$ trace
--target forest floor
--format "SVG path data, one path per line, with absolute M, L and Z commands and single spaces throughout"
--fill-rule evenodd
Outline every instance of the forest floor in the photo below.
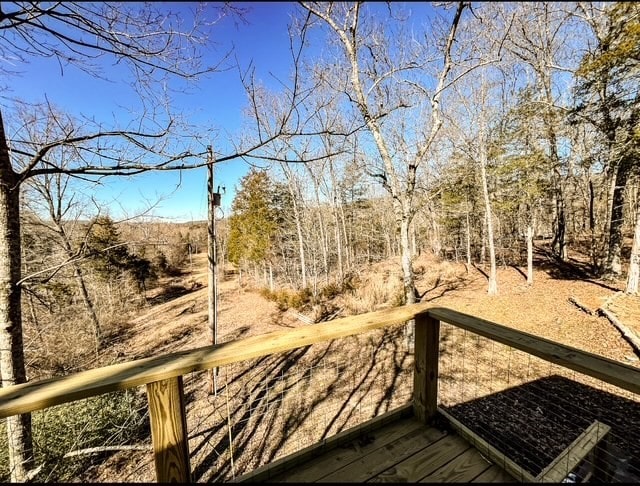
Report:
M 473 265 L 468 272 L 465 264 L 418 257 L 415 262 L 417 288 L 422 300 L 480 317 L 625 363 L 636 363 L 638 359 L 632 347 L 605 317 L 597 315 L 597 309 L 607 304 L 624 323 L 640 332 L 640 298 L 623 294 L 624 282 L 608 282 L 581 277 L 579 265 L 568 263 L 562 267 L 541 255 L 534 269 L 534 285 L 526 283 L 526 267 L 498 267 L 498 296 L 487 296 L 487 269 Z M 114 338 L 105 352 L 117 358 L 133 359 L 211 344 L 211 333 L 207 325 L 207 292 L 206 255 L 194 255 L 192 271 L 187 266 L 183 275 L 164 279 L 157 287 L 146 293 L 151 306 L 125 325 L 122 332 Z M 293 313 L 279 311 L 276 304 L 253 290 L 240 287 L 236 278 L 218 278 L 218 341 L 222 342 L 304 324 Z M 399 262 L 391 261 L 374 265 L 374 272 L 399 274 Z M 592 312 L 591 316 L 569 300 L 574 299 Z
M 608 305 L 623 322 L 640 332 L 640 298 L 621 294 L 624 282 L 608 282 L 587 278 L 578 259 L 562 265 L 546 256 L 545 252 L 537 252 L 533 286 L 527 285 L 524 267 L 499 267 L 498 272 L 499 296 L 487 296 L 487 270 L 421 256 L 415 262 L 418 290 L 423 300 L 437 306 L 448 307 L 634 366 L 640 366 L 638 358 L 632 347 L 609 321 L 595 312 L 600 306 Z M 206 256 L 199 254 L 180 277 L 168 278 L 146 294 L 151 305 L 134 319 L 122 326 L 122 330 L 104 351 L 103 362 L 117 362 L 204 346 L 211 343 L 211 333 L 207 325 L 207 293 Z M 219 278 L 218 319 L 219 332 L 218 341 L 223 342 L 291 327 L 307 325 L 297 319 L 294 312 L 280 312 L 275 303 L 264 298 L 258 291 L 240 287 L 236 277 L 229 279 Z M 86 481 L 153 481 L 154 476 L 151 452 L 128 452 L 112 454 L 104 462 L 87 470 Z M 198 404 L 211 405 L 200 379 L 200 385 L 187 385 L 188 422 L 198 422 L 199 432 L 192 431 L 190 447 L 194 455 L 203 454 L 204 435 L 210 432 L 208 439 L 212 440 L 214 433 L 223 434 L 211 421 L 213 413 L 203 411 Z M 372 266 L 372 271 L 399 277 L 399 262 L 389 261 Z M 194 480 L 203 481 L 222 478 L 205 467 L 195 466 Z M 217 439 L 215 450 L 225 447 L 224 439 Z M 224 413 L 224 406 L 215 406 L 218 416 Z M 569 299 L 576 301 L 592 313 L 586 312 Z M 229 401 L 225 407 L 229 415 Z M 209 460 L 216 454 L 209 452 Z

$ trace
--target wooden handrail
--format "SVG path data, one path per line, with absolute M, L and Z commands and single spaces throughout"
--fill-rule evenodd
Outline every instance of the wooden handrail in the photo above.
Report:
M 271 354 L 290 350 L 317 343 L 403 323 L 428 309 L 428 304 L 416 304 L 333 320 L 328 322 L 270 333 L 210 346 L 117 364 L 76 373 L 66 376 L 31 382 L 0 389 L 0 418 L 34 411 L 77 400 L 115 391 L 123 390 L 159 381 Z
M 442 321 L 524 351 L 549 361 L 597 378 L 640 395 L 640 369 L 619 362 L 466 314 L 449 309 L 430 306 L 426 304 L 415 304 L 335 320 L 251 337 L 214 346 L 210 346 L 117 364 L 80 372 L 66 376 L 31 382 L 0 389 L 0 418 L 26 413 L 77 400 L 106 393 L 135 387 L 170 378 L 288 350 L 308 345 L 402 323 L 426 312 L 430 318 Z

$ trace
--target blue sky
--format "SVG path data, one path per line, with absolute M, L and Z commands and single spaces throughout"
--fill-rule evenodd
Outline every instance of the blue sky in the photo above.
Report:
M 28 65 L 18 66 L 24 74 L 8 79 L 11 94 L 30 102 L 42 102 L 46 98 L 53 104 L 68 112 L 103 119 L 116 118 L 122 108 L 136 103 L 129 90 L 123 89 L 121 84 L 93 78 L 70 65 L 62 69 L 54 59 L 35 59 Z M 104 179 L 101 187 L 89 189 L 95 197 L 107 204 L 113 217 L 118 218 L 136 213 L 147 205 L 147 201 L 163 198 L 152 214 L 178 221 L 206 219 L 206 170 L 198 169 L 180 172 L 149 173 L 129 178 L 113 177 Z M 295 4 L 280 2 L 264 3 L 238 2 L 234 5 L 250 8 L 245 24 L 229 17 L 214 26 L 212 32 L 218 46 L 205 54 L 214 62 L 233 45 L 242 66 L 247 66 L 253 60 L 259 78 L 268 83 L 269 71 L 285 78 L 289 70 L 288 33 L 287 28 L 290 13 Z M 228 153 L 232 149 L 226 145 L 227 133 L 238 133 L 242 120 L 242 110 L 246 103 L 246 97 L 236 70 L 212 74 L 188 94 L 177 97 L 174 108 L 188 114 L 189 122 L 206 128 L 219 128 L 220 136 L 213 143 L 217 152 Z M 247 164 L 240 160 L 215 165 L 215 184 L 228 188 L 222 199 L 222 208 L 228 212 L 233 196 L 233 188 L 248 168 Z M 166 2 L 167 7 L 188 14 L 188 9 L 195 6 L 182 3 Z
M 113 67 L 113 59 L 105 60 L 104 72 L 112 74 L 113 81 L 97 79 L 72 66 L 61 67 L 57 60 L 35 58 L 27 65 L 17 66 L 24 74 L 6 79 L 12 95 L 29 102 L 49 102 L 69 113 L 102 120 L 132 120 L 128 108 L 139 104 L 129 89 L 115 79 L 127 80 L 118 66 Z M 211 65 L 233 46 L 235 55 L 244 69 L 253 61 L 258 79 L 270 87 L 276 85 L 270 73 L 287 80 L 291 68 L 288 29 L 291 14 L 297 6 L 294 2 L 233 2 L 236 6 L 248 8 L 244 23 L 233 17 L 223 19 L 212 28 L 212 36 L 216 43 L 215 49 L 204 51 Z M 103 178 L 99 187 L 84 185 L 84 192 L 101 201 L 115 219 L 129 217 L 146 209 L 150 202 L 161 200 L 149 215 L 176 221 L 203 220 L 207 215 L 206 169 L 177 172 L 152 172 L 128 178 L 118 177 Z M 211 141 L 216 152 L 227 155 L 233 151 L 228 141 L 234 134 L 238 135 L 243 121 L 242 112 L 248 101 L 236 69 L 214 74 L 198 83 L 197 88 L 175 98 L 174 109 L 184 113 L 191 124 L 202 127 L 202 134 L 213 127 L 218 133 L 217 138 Z M 227 187 L 222 199 L 222 209 L 225 215 L 229 213 L 236 185 L 250 167 L 240 159 L 215 165 L 215 185 Z M 433 10 L 427 3 L 406 4 L 416 23 L 423 23 Z M 157 2 L 161 6 L 182 13 L 187 19 L 197 4 L 184 2 Z M 386 3 L 367 5 L 382 15 L 388 14 Z M 110 123 L 115 128 L 121 128 L 118 124 Z

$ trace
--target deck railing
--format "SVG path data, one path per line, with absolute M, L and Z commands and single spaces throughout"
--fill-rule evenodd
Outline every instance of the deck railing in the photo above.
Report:
M 146 386 L 156 473 L 158 482 L 191 482 L 191 476 L 183 383 L 183 376 L 191 372 L 208 370 L 229 364 L 291 350 L 310 345 L 400 324 L 415 319 L 413 410 L 417 418 L 426 422 L 443 410 L 438 409 L 438 374 L 440 342 L 440 322 L 445 323 L 578 372 L 640 395 L 640 370 L 634 367 L 456 311 L 427 304 L 418 304 L 369 313 L 233 341 L 222 344 L 148 358 L 85 371 L 66 376 L 28 383 L 0 389 L 0 418 L 32 412 L 61 404 L 116 391 L 142 386 Z

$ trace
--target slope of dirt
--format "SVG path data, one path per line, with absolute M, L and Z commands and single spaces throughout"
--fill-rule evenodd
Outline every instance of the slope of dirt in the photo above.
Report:
M 549 270 L 534 269 L 534 282 L 532 286 L 526 284 L 525 268 L 507 267 L 498 269 L 498 296 L 487 295 L 487 278 L 481 267 L 472 267 L 467 274 L 463 266 L 445 262 L 439 263 L 431 262 L 431 266 L 442 269 L 439 274 L 449 273 L 449 277 L 436 285 L 437 277 L 427 271 L 418 285 L 427 292 L 422 299 L 438 306 L 447 307 L 515 328 L 533 334 L 629 364 L 638 361 L 631 346 L 627 343 L 618 330 L 604 317 L 586 314 L 568 300 L 572 297 L 594 312 L 621 289 L 621 283 L 607 283 L 594 280 L 576 280 Z M 627 306 L 640 313 L 640 303 L 637 298 L 631 297 Z M 629 310 L 628 318 L 633 318 L 633 311 Z
M 565 269 L 561 271 L 550 262 L 542 259 L 537 262 L 533 286 L 527 285 L 523 269 L 512 267 L 500 268 L 498 272 L 499 296 L 490 296 L 486 294 L 487 280 L 484 269 L 419 256 L 415 263 L 418 276 L 417 286 L 423 300 L 438 306 L 448 307 L 626 363 L 638 366 L 638 360 L 629 344 L 605 318 L 587 314 L 568 300 L 573 297 L 594 311 L 620 290 L 621 283 L 612 284 L 591 280 L 578 280 Z M 126 330 L 106 351 L 105 361 L 121 361 L 204 346 L 212 342 L 207 320 L 206 255 L 196 255 L 193 272 L 167 283 L 166 289 L 148 293 L 149 300 L 158 302 L 127 324 Z M 239 288 L 237 280 L 220 280 L 218 305 L 219 313 L 219 342 L 266 333 L 283 328 L 305 325 L 295 318 L 295 313 L 280 313 L 276 305 L 255 292 Z M 218 459 L 225 449 L 224 432 L 220 422 L 229 411 L 229 403 L 221 405 L 210 398 L 203 380 L 191 377 L 187 382 L 187 409 L 192 454 L 205 458 L 197 467 L 197 481 L 221 479 L 204 463 Z M 86 481 L 154 481 L 153 457 L 150 452 L 115 453 L 99 466 L 87 472 Z M 623 301 L 629 315 L 638 315 L 638 298 Z M 389 273 L 397 275 L 399 266 L 393 261 L 387 264 Z M 320 403 L 329 399 L 328 394 L 310 398 Z M 294 412 L 282 410 L 288 422 Z M 274 360 L 270 372 L 280 372 Z M 290 431 L 292 425 L 284 424 L 282 430 Z M 242 429 L 233 427 L 237 434 L 243 434 Z M 268 431 L 261 440 L 270 440 Z M 251 368 L 240 372 L 241 376 L 250 372 Z M 386 265 L 377 265 L 379 272 Z M 304 427 L 301 420 L 295 427 Z M 355 348 L 353 358 L 359 353 Z
M 167 284 L 167 287 L 181 289 L 173 293 L 179 295 L 173 298 L 159 297 L 150 292 L 148 299 L 161 301 L 161 303 L 153 305 L 139 316 L 129 322 L 125 330 L 114 340 L 106 352 L 118 361 L 135 359 L 160 354 L 205 346 L 212 343 L 212 333 L 208 325 L 208 304 L 207 281 L 206 264 L 206 255 L 198 254 L 193 257 L 194 273 L 188 272 Z M 256 293 L 239 289 L 237 281 L 219 279 L 218 284 L 218 343 L 273 331 L 286 325 L 286 316 L 281 316 L 275 304 Z
M 526 282 L 525 269 L 514 267 L 499 267 L 498 272 L 498 296 L 489 296 L 486 291 L 487 285 L 486 271 L 477 265 L 467 269 L 465 265 L 442 261 L 427 257 L 418 257 L 415 263 L 416 267 L 425 269 L 417 276 L 417 287 L 423 301 L 431 302 L 435 306 L 447 307 L 627 363 L 637 361 L 632 349 L 616 329 L 604 317 L 587 314 L 570 302 L 570 298 L 576 299 L 594 312 L 620 291 L 622 283 L 607 283 L 594 280 L 577 280 L 545 268 L 534 269 L 534 284 L 530 287 Z M 112 344 L 106 352 L 121 360 L 135 359 L 155 354 L 194 348 L 210 344 L 212 339 L 207 322 L 207 296 L 206 255 L 195 255 L 194 260 L 194 273 L 188 273 L 176 280 L 182 290 L 176 297 L 152 306 L 127 324 L 125 331 Z M 237 280 L 218 279 L 218 342 L 265 333 L 282 328 L 302 325 L 293 312 L 279 312 L 274 302 L 267 300 L 256 292 L 239 289 Z M 640 321 L 640 298 L 632 296 L 620 295 L 615 300 L 615 308 L 624 322 L 632 326 Z M 388 271 L 397 273 L 399 266 L 389 261 Z

